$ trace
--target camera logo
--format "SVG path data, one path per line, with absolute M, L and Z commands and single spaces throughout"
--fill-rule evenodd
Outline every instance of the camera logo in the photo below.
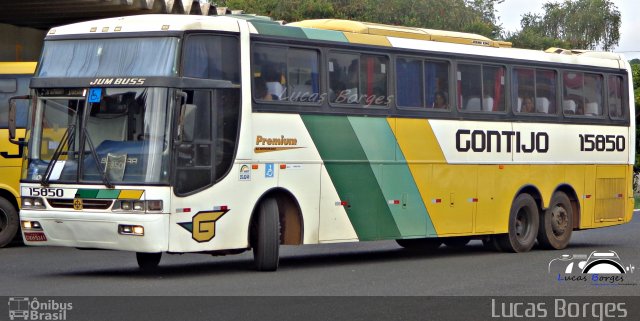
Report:
M 635 266 L 632 264 L 626 264 L 615 251 L 594 251 L 590 255 L 582 254 L 575 254 L 571 255 L 565 254 L 558 258 L 552 259 L 548 265 L 548 272 L 556 276 L 556 280 L 561 283 L 566 282 L 591 282 L 592 285 L 597 286 L 628 285 L 637 285 L 634 283 L 628 283 L 629 275 L 635 272 Z

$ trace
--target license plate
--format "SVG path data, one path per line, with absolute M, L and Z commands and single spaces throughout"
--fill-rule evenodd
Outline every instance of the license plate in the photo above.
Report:
M 47 241 L 47 239 L 44 233 L 42 232 L 26 232 L 24 233 L 25 239 L 26 241 L 35 242 L 43 241 Z

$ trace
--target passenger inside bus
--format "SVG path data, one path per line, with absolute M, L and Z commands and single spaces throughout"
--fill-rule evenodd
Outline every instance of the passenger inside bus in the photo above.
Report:
M 530 96 L 525 96 L 523 99 L 522 103 L 522 107 L 521 112 L 526 113 L 535 113 L 536 111 L 533 101 L 532 97 Z
M 438 109 L 447 109 L 448 107 L 447 102 L 446 93 L 439 91 L 435 93 L 435 99 L 434 103 L 433 108 Z

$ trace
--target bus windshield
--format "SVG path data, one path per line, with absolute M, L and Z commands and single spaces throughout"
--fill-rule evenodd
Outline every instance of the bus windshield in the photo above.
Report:
M 177 60 L 179 49 L 179 39 L 172 37 L 153 37 L 151 38 L 131 38 L 64 40 L 46 41 L 44 47 L 41 61 L 37 73 L 37 77 L 84 77 L 107 76 L 177 76 Z
M 169 90 L 165 88 L 102 88 L 98 94 L 99 100 L 88 101 L 82 96 L 49 96 L 45 93 L 38 98 L 35 115 L 35 122 L 29 147 L 27 171 L 23 175 L 23 180 L 45 183 L 52 182 L 73 182 L 115 184 L 168 184 L 169 174 L 169 135 L 171 108 L 168 97 Z M 56 91 L 46 90 L 50 93 Z

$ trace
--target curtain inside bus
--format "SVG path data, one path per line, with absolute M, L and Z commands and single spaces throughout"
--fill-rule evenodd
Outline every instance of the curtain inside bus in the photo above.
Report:
M 42 57 L 37 74 L 38 77 L 86 77 L 109 76 L 177 76 L 177 56 L 179 45 L 179 38 L 158 38 L 133 38 L 45 41 Z

